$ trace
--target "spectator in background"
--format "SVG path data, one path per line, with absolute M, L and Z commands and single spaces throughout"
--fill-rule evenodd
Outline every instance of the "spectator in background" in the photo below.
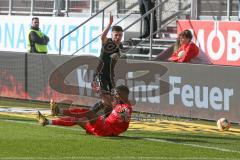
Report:
M 178 50 L 174 52 L 168 60 L 174 62 L 189 62 L 193 59 L 197 57 L 199 53 L 199 48 L 192 42 L 191 41 L 193 36 L 190 30 L 184 30 L 179 36 L 179 46 Z
M 40 31 L 39 24 L 39 18 L 37 17 L 33 17 L 31 27 L 28 33 L 28 52 L 31 53 L 39 53 L 46 54 L 48 50 L 47 49 L 47 45 L 49 41 L 49 37 L 44 34 L 44 33 Z
M 139 4 L 140 12 L 142 16 L 146 13 L 153 8 L 154 8 L 155 4 L 155 0 L 139 0 Z M 150 34 L 150 26 L 151 18 L 151 14 L 150 14 L 144 18 L 144 30 L 142 34 L 139 38 L 147 38 Z M 153 14 L 153 33 L 157 31 L 157 26 L 156 15 L 156 11 L 154 11 Z M 153 38 L 156 38 L 156 34 L 153 34 Z
M 169 57 L 171 57 L 172 54 L 176 52 L 177 52 L 177 51 L 180 47 L 180 38 L 183 32 L 181 32 L 178 36 L 178 37 L 175 44 L 174 44 L 170 47 L 167 49 L 163 51 L 159 54 L 157 56 L 154 60 L 157 61 L 168 61 Z M 209 59 L 207 55 L 201 50 L 201 47 L 199 47 L 199 54 L 194 58 L 190 60 L 190 63 L 201 64 L 207 64 L 209 65 L 213 63 L 209 60 Z

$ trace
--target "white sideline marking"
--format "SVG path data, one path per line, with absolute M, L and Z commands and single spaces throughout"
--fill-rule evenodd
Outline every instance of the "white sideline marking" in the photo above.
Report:
M 24 114 L 22 113 L 29 114 L 36 114 L 37 111 L 41 111 L 41 113 L 45 114 L 49 114 L 47 115 L 51 114 L 51 113 L 50 109 L 44 108 L 38 108 L 22 107 L 12 107 L 4 106 L 0 106 L 0 112 L 4 112 L 7 113 L 5 112 L 13 113 L 17 113 Z
M 175 144 L 179 145 L 195 147 L 200 148 L 209 149 L 225 152 L 236 153 L 240 153 L 240 151 L 227 149 L 224 148 L 214 147 L 207 146 L 194 144 L 180 143 L 164 140 L 151 138 L 150 138 L 141 138 L 144 140 L 158 142 L 173 144 Z M 27 122 L 12 120 L 1 120 L 0 118 L 0 121 L 4 121 L 18 123 L 28 124 L 35 125 L 39 125 L 39 124 L 32 122 Z M 52 127 L 64 129 L 77 131 L 81 131 L 80 129 L 65 127 L 60 126 L 48 125 L 48 127 Z M 130 136 L 130 137 L 135 138 L 140 138 L 138 137 L 134 137 Z M 70 157 L 65 157 L 68 158 L 72 158 Z M 168 158 L 166 157 L 161 157 L 164 158 Z M 190 157 L 190 159 L 193 158 L 193 157 Z M 196 158 L 198 158 L 199 157 L 194 157 Z M 223 159 L 227 160 L 226 158 Z M 230 159 L 233 160 L 235 159 Z M 63 156 L 62 158 L 64 158 Z M 187 156 L 186 158 L 188 158 Z M 171 157 L 170 159 L 172 159 Z M 200 159 L 202 159 L 201 157 Z M 197 160 L 199 159 L 195 159 Z M 1 157 L 0 159 L 1 160 Z
M 202 148 L 215 150 L 220 151 L 227 152 L 236 153 L 240 153 L 240 151 L 227 149 L 223 148 L 214 147 L 199 145 L 195 144 L 179 143 L 165 140 L 150 138 L 142 138 L 149 141 L 156 141 L 166 143 L 175 144 L 187 146 Z
M 0 119 L 0 121 L 12 122 L 17 123 L 28 124 L 40 126 L 38 123 L 33 122 L 19 121 L 15 120 L 11 120 L 3 119 L 5 120 L 1 119 L 3 120 Z M 78 128 L 65 127 L 63 126 L 49 125 L 46 127 L 51 127 L 64 129 L 68 130 L 81 131 L 82 131 L 81 128 L 77 129 Z

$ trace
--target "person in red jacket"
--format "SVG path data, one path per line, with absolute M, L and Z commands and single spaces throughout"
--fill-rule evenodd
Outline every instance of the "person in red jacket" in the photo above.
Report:
M 59 113 L 61 110 L 61 114 L 65 114 L 69 116 L 67 117 L 62 117 L 58 119 L 54 119 L 52 120 L 45 118 L 38 110 L 38 120 L 40 124 L 44 126 L 47 125 L 54 125 L 69 126 L 78 125 L 85 129 L 88 134 L 90 134 L 98 136 L 117 136 L 122 133 L 126 131 L 128 129 L 131 117 L 132 111 L 132 106 L 128 99 L 129 91 L 128 87 L 124 86 L 125 85 L 121 85 L 117 87 L 116 86 L 116 91 L 114 97 L 109 97 L 105 102 L 105 104 L 110 104 L 113 108 L 112 112 L 108 115 L 108 117 L 97 115 L 94 111 L 78 108 L 71 108 L 62 110 L 58 109 Z M 55 114 L 59 115 L 59 114 L 55 112 Z
M 191 31 L 187 30 L 184 30 L 179 36 L 179 40 L 180 42 L 178 50 L 174 52 L 168 60 L 174 62 L 189 62 L 193 59 L 198 56 L 199 52 L 199 48 L 192 42 L 191 41 L 193 36 L 192 35 Z

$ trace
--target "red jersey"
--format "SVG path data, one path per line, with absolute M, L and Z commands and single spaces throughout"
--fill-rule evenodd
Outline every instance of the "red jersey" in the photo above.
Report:
M 100 136 L 117 136 L 122 133 L 128 129 L 131 117 L 132 112 L 132 108 L 131 105 L 127 104 L 117 104 L 109 116 L 105 119 L 101 116 L 99 117 L 94 125 L 87 123 L 86 128 L 87 133 Z
M 199 49 L 194 43 L 190 42 L 191 43 L 181 45 L 181 47 L 174 53 L 172 55 L 169 59 L 170 61 L 177 62 L 191 62 L 189 61 L 196 57 L 197 57 L 199 53 Z

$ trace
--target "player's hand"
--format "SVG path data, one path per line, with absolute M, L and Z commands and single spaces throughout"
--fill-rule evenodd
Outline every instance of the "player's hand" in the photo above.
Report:
M 151 3 L 155 4 L 156 0 L 151 0 Z
M 110 11 L 109 24 L 112 25 L 113 21 L 113 16 L 111 12 Z
M 112 60 L 118 60 L 119 56 L 118 53 L 115 53 L 111 55 Z
M 94 92 L 97 93 L 100 91 L 100 86 L 98 82 L 96 81 L 92 81 L 91 86 Z
M 122 108 L 119 112 L 120 115 L 122 120 L 125 122 L 128 122 L 130 120 L 129 113 L 129 109 L 124 107 L 125 108 Z
M 177 62 L 178 61 L 178 57 L 170 57 L 168 60 L 172 62 Z

